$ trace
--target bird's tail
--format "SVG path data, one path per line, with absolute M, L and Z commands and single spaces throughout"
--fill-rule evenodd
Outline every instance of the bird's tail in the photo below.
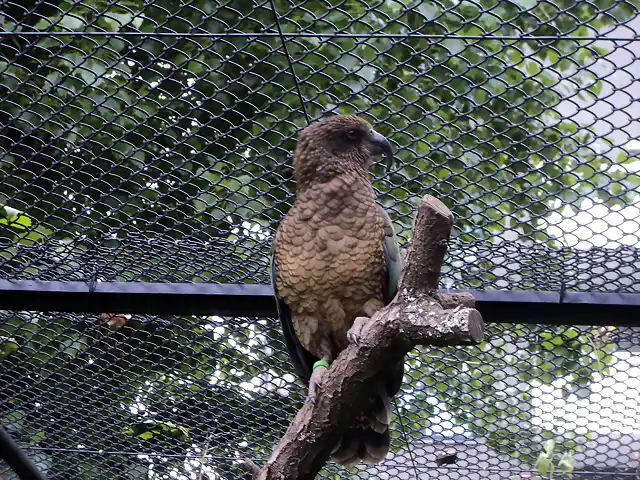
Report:
M 401 385 L 404 371 L 404 359 L 379 381 L 372 396 L 355 420 L 343 435 L 341 440 L 332 453 L 332 459 L 344 466 L 352 466 L 362 462 L 369 464 L 378 464 L 386 457 L 390 447 L 390 436 L 389 429 L 392 413 L 392 398 L 398 391 Z

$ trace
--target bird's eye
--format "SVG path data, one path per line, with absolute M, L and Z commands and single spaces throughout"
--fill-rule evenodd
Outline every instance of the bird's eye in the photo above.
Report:
M 356 140 L 357 138 L 357 131 L 355 130 L 350 130 L 346 133 L 346 137 L 350 140 Z

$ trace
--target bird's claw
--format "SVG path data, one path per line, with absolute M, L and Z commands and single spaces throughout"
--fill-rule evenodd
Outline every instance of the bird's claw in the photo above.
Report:
M 356 317 L 351 327 L 347 333 L 347 339 L 350 344 L 358 345 L 363 329 L 366 325 L 370 319 L 369 317 Z
M 322 366 L 317 366 L 312 373 L 309 383 L 308 400 L 313 403 L 315 400 L 323 383 L 323 377 L 327 369 L 326 367 Z

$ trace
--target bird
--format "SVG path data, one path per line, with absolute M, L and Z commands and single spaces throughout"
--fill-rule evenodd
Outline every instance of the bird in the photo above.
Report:
M 370 318 L 395 298 L 403 267 L 403 261 L 391 217 L 377 202 L 369 171 L 377 156 L 382 155 L 389 160 L 393 160 L 393 149 L 388 139 L 376 131 L 368 121 L 355 115 L 331 115 L 309 125 L 298 136 L 293 157 L 293 174 L 295 182 L 295 196 L 293 204 L 278 226 L 272 243 L 271 258 L 271 281 L 286 347 L 297 375 L 308 387 L 308 401 L 316 401 L 326 371 L 338 355 L 351 343 L 356 343 Z M 399 361 L 386 366 L 376 383 L 373 395 L 367 400 L 333 449 L 331 459 L 345 466 L 353 466 L 359 463 L 378 464 L 385 458 L 390 448 L 391 401 L 401 387 L 404 374 L 404 357 Z

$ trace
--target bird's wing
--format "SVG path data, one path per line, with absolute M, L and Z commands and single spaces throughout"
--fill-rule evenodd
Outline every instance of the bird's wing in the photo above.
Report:
M 381 239 L 382 248 L 384 253 L 386 268 L 386 278 L 384 296 L 383 298 L 385 305 L 391 302 L 397 293 L 399 284 L 404 266 L 398 242 L 391 219 L 382 206 L 378 205 L 379 214 L 384 218 L 384 230 Z
M 318 359 L 302 346 L 295 332 L 292 321 L 291 310 L 289 307 L 278 295 L 276 284 L 277 267 L 275 257 L 276 241 L 274 237 L 271 250 L 271 281 L 276 303 L 278 314 L 281 324 L 286 346 L 298 377 L 307 384 L 312 374 L 313 365 Z

